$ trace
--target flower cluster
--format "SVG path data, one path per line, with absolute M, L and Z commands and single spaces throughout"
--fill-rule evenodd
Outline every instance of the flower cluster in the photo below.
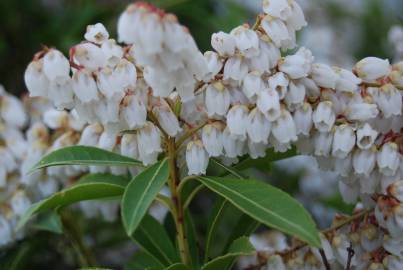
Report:
M 302 47 L 292 54 L 282 56 L 282 51 L 296 47 L 295 33 L 307 24 L 297 1 L 282 0 L 274 1 L 263 1 L 263 14 L 259 15 L 255 26 L 240 25 L 228 33 L 220 32 L 212 34 L 211 43 L 214 51 L 200 52 L 188 30 L 179 24 L 176 17 L 143 3 L 136 3 L 129 6 L 120 17 L 118 25 L 118 40 L 127 44 L 124 48 L 111 38 L 102 23 L 88 26 L 84 41 L 72 47 L 68 59 L 56 49 L 46 48 L 34 56 L 25 73 L 25 81 L 31 96 L 48 96 L 57 108 L 67 108 L 70 112 L 51 110 L 44 115 L 44 121 L 54 130 L 67 123 L 76 131 L 84 130 L 77 135 L 74 131 L 64 134 L 52 143 L 51 150 L 73 144 L 96 146 L 141 160 L 146 165 L 155 163 L 162 152 L 168 139 L 174 139 L 179 144 L 185 143 L 186 147 L 179 147 L 179 161 L 187 164 L 186 174 L 205 174 L 211 157 L 222 159 L 227 164 L 236 163 L 239 158 L 247 154 L 252 158 L 264 157 L 268 149 L 283 153 L 295 146 L 299 153 L 314 156 L 323 169 L 334 171 L 342 177 L 339 186 L 343 198 L 348 202 L 356 202 L 359 198 L 365 207 L 375 207 L 374 194 L 388 195 L 388 188 L 402 178 L 403 129 L 402 103 L 403 63 L 390 64 L 388 60 L 372 57 L 363 58 L 350 70 L 316 63 L 309 49 Z M 82 167 L 48 169 L 51 175 L 74 175 Z M 111 171 L 118 174 L 127 172 L 126 168 L 89 167 L 90 172 Z M 36 140 L 42 132 L 34 130 L 28 139 Z M 346 242 L 342 236 L 335 243 L 341 244 L 344 253 Z M 343 253 L 337 261 L 347 259 Z M 381 208 L 381 212 L 386 213 L 390 208 Z M 379 224 L 388 230 L 377 217 Z

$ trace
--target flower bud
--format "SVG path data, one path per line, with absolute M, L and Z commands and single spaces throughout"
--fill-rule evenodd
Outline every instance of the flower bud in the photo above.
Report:
M 97 23 L 94 25 L 88 25 L 84 37 L 86 40 L 97 44 L 101 44 L 108 40 L 109 36 L 109 34 L 106 29 L 102 23 Z
M 388 60 L 384 60 L 376 57 L 368 57 L 361 60 L 356 64 L 355 68 L 357 72 L 357 75 L 366 82 L 371 82 L 381 78 L 387 75 L 388 75 L 391 70 L 391 68 Z
M 43 59 L 39 59 L 41 60 L 35 60 L 30 63 L 26 69 L 24 74 L 24 78 L 25 84 L 29 92 L 31 97 L 43 96 L 47 96 L 47 92 L 49 84 L 49 81 L 43 71 Z
M 236 43 L 235 38 L 231 35 L 227 33 L 221 31 L 213 34 L 211 40 L 211 44 L 214 49 L 222 56 L 232 56 L 235 52 L 235 47 Z
M 205 174 L 207 169 L 208 161 L 209 160 L 208 155 L 203 146 L 203 145 L 202 141 L 198 140 L 194 141 L 192 141 L 187 144 L 186 153 L 186 161 L 188 169 L 188 175 L 196 175 Z
M 311 75 L 312 79 L 316 82 L 317 85 L 321 87 L 335 89 L 336 87 L 336 81 L 337 81 L 339 77 L 337 73 L 330 67 L 328 65 L 322 64 L 318 64 L 318 63 L 312 65 L 312 71 Z

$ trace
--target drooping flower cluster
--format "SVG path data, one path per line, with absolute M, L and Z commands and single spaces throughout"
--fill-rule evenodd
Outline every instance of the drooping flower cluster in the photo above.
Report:
M 102 24 L 88 26 L 85 41 L 71 48 L 69 60 L 55 49 L 45 49 L 37 54 L 26 70 L 25 80 L 31 96 L 47 96 L 59 108 L 72 109 L 71 113 L 54 111 L 47 112 L 46 121 L 55 129 L 61 115 L 76 115 L 79 120 L 89 123 L 82 132 L 80 139 L 67 137 L 59 140 L 52 149 L 75 143 L 96 146 L 141 160 L 146 165 L 153 164 L 164 150 L 164 140 L 168 138 L 185 138 L 186 147 L 179 148 L 179 164 L 183 161 L 187 166 L 186 174 L 205 174 L 210 157 L 222 159 L 227 163 L 236 163 L 237 159 L 247 154 L 252 158 L 265 157 L 267 149 L 271 148 L 278 152 L 284 152 L 295 146 L 299 153 L 314 156 L 323 169 L 335 171 L 342 177 L 338 187 L 347 202 L 362 201 L 365 207 L 374 206 L 373 194 L 387 194 L 388 186 L 402 179 L 402 156 L 403 128 L 402 106 L 403 62 L 392 65 L 386 60 L 373 57 L 364 58 L 350 70 L 314 62 L 314 58 L 309 49 L 301 47 L 295 53 L 282 57 L 281 50 L 295 48 L 295 33 L 307 24 L 296 1 L 279 0 L 275 1 L 263 1 L 264 14 L 260 15 L 254 26 L 240 25 L 228 33 L 219 32 L 212 35 L 211 44 L 214 50 L 201 54 L 188 31 L 178 23 L 176 18 L 144 3 L 131 4 L 120 17 L 118 25 L 119 40 L 129 45 L 124 48 L 111 39 Z M 124 173 L 127 168 L 114 168 L 90 167 L 92 173 L 111 169 L 116 173 Z M 55 170 L 71 170 L 66 168 L 59 168 Z M 121 135 L 124 130 L 132 131 Z

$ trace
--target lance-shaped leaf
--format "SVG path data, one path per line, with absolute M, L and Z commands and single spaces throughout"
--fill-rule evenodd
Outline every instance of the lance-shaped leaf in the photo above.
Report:
M 137 251 L 134 255 L 125 266 L 123 270 L 143 270 L 147 269 L 158 270 L 163 270 L 164 266 L 157 260 L 147 252 L 141 251 Z
M 199 180 L 210 189 L 225 198 L 235 206 L 258 221 L 264 224 L 296 237 L 314 246 L 319 247 L 320 243 L 319 234 L 311 217 L 301 204 L 286 193 L 268 184 L 254 180 L 235 179 L 215 177 L 198 177 Z
M 148 252 L 148 253 L 163 265 L 166 266 L 173 264 L 180 261 L 180 260 L 173 243 L 172 242 L 164 228 L 159 222 L 149 215 L 145 215 L 140 224 L 137 228 L 132 237 L 134 241 L 140 245 L 144 251 Z
M 149 207 L 167 180 L 169 175 L 169 171 L 167 159 L 165 159 L 149 167 L 133 178 L 126 188 L 123 196 L 121 205 L 122 209 L 121 210 L 122 220 L 127 233 L 130 237 L 133 233 L 146 213 Z
M 250 243 L 247 237 L 241 237 L 233 242 L 229 249 L 227 254 L 216 258 L 210 261 L 203 266 L 201 270 L 216 270 L 218 269 L 223 270 L 230 269 L 235 259 L 240 256 L 245 256 L 252 255 L 255 251 L 253 247 Z
M 54 151 L 43 157 L 31 170 L 32 171 L 46 167 L 66 165 L 90 165 L 123 166 L 142 166 L 141 162 L 126 156 L 119 155 L 119 154 L 98 148 L 94 147 L 86 146 L 71 146 L 63 148 Z
M 32 205 L 24 214 L 16 227 L 21 228 L 33 215 L 43 211 L 53 209 L 75 203 L 80 201 L 98 199 L 118 196 L 123 194 L 127 178 L 108 174 L 97 174 L 86 176 L 76 184 L 59 192 L 58 192 L 47 198 Z
M 165 268 L 165 270 L 188 270 L 190 269 L 183 264 L 181 263 L 177 263 L 175 264 L 168 266 L 170 267 Z

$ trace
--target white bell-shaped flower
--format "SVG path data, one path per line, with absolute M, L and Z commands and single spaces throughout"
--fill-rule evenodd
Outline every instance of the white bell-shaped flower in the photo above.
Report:
M 370 149 L 365 150 L 357 149 L 355 150 L 353 154 L 353 167 L 356 174 L 362 174 L 368 176 L 370 175 L 374 168 L 376 163 L 376 151 L 373 147 Z
M 338 76 L 335 87 L 336 91 L 351 93 L 356 93 L 358 90 L 358 86 L 361 82 L 361 79 L 356 76 L 355 74 L 348 70 L 339 68 L 333 67 L 334 71 L 338 74 Z
M 206 51 L 204 54 L 204 57 L 207 63 L 208 73 L 206 77 L 206 81 L 207 81 L 213 78 L 217 75 L 222 68 L 223 66 L 223 62 L 219 57 L 219 55 L 215 52 L 210 51 Z
M 259 40 L 258 36 L 255 31 L 254 31 L 243 25 L 242 25 L 233 29 L 230 33 L 235 39 L 236 48 L 245 56 L 247 57 L 251 57 L 255 56 L 259 54 Z
M 216 51 L 222 56 L 232 56 L 235 52 L 236 41 L 234 37 L 234 36 L 231 35 L 227 33 L 221 31 L 213 34 L 211 38 L 211 44 L 215 51 Z
M 356 142 L 356 137 L 355 133 L 353 129 L 350 125 L 346 124 L 342 124 L 342 125 L 336 127 L 335 129 L 333 141 L 332 152 L 332 156 L 339 158 L 345 158 L 351 151 L 354 147 Z
M 351 102 L 347 108 L 347 110 L 346 115 L 347 119 L 355 121 L 367 121 L 374 118 L 378 115 L 379 111 L 376 104 L 369 103 L 363 102 Z
M 225 152 L 225 156 L 231 158 L 235 158 L 244 154 L 245 148 L 245 140 L 237 136 L 233 136 L 230 132 L 228 128 L 229 127 L 226 127 L 223 132 L 223 144 Z
M 328 65 L 316 63 L 312 65 L 312 71 L 311 75 L 312 79 L 316 82 L 317 85 L 326 88 L 336 89 L 336 83 L 339 77 L 337 73 L 329 66 Z
M 246 75 L 248 72 L 248 66 L 247 64 L 240 56 L 234 55 L 227 60 L 224 66 L 224 79 L 231 79 L 239 81 L 243 79 Z
M 206 90 L 205 103 L 207 112 L 210 117 L 214 116 L 215 115 L 223 116 L 226 114 L 230 104 L 230 95 L 228 91 L 225 87 L 221 82 L 217 82 L 209 85 L 208 86 Z
M 272 125 L 272 133 L 276 140 L 283 144 L 286 144 L 291 142 L 295 142 L 297 139 L 296 128 L 295 123 L 289 111 L 282 109 L 281 112 L 280 116 Z
M 287 93 L 289 82 L 289 81 L 284 74 L 285 73 L 279 72 L 278 72 L 273 75 L 274 76 L 269 77 L 268 82 L 269 88 L 270 88 L 278 92 L 279 98 L 280 100 L 284 99 Z
M 127 124 L 130 129 L 134 129 L 142 127 L 146 124 L 147 113 L 147 109 L 146 106 L 143 101 L 139 95 L 134 94 L 132 95 L 128 95 L 123 99 L 122 104 L 121 114 L 124 118 Z
M 94 78 L 92 76 L 87 70 L 83 69 L 75 72 L 72 79 L 72 88 L 75 94 L 79 100 L 85 103 L 86 102 L 94 101 L 99 99 L 98 94 L 98 90 L 97 85 Z
M 314 151 L 315 155 L 320 156 L 325 156 L 325 157 L 329 156 L 332 144 L 333 138 L 333 134 L 330 132 L 315 132 L 313 139 L 314 141 Z
M 396 143 L 385 143 L 377 154 L 377 163 L 379 171 L 383 174 L 389 176 L 394 175 L 399 166 L 400 162 L 400 156 L 398 147 Z
M 356 130 L 357 140 L 357 146 L 361 149 L 365 150 L 366 149 L 370 149 L 374 143 L 376 138 L 377 138 L 378 132 L 372 128 L 370 124 L 366 123 L 361 127 Z
M 97 23 L 93 25 L 88 25 L 84 37 L 86 40 L 97 44 L 101 44 L 108 40 L 109 38 L 109 34 L 106 29 L 102 23 Z
M 57 129 L 62 127 L 66 127 L 68 125 L 69 117 L 67 111 L 61 111 L 53 109 L 49 109 L 44 113 L 43 117 L 43 121 L 46 125 L 52 129 Z
M 267 143 L 271 130 L 271 124 L 267 119 L 264 114 L 260 112 L 257 108 L 255 108 L 249 113 L 248 117 L 246 130 L 249 138 L 251 142 L 258 143 Z
M 266 116 L 269 121 L 274 121 L 280 117 L 281 111 L 280 103 L 279 98 L 278 92 L 272 89 L 268 88 L 262 91 L 258 94 L 257 103 L 256 101 L 257 107 L 265 116 Z
M 24 78 L 25 84 L 29 92 L 31 97 L 42 96 L 47 96 L 47 93 L 49 82 L 48 78 L 46 76 L 43 71 L 43 59 L 39 59 L 41 60 L 35 60 L 31 62 L 30 63 L 26 69 L 24 74 Z
M 306 22 L 304 14 L 302 9 L 298 3 L 296 2 L 298 1 L 293 1 L 290 3 L 291 9 L 291 13 L 286 20 L 287 24 L 287 26 L 297 31 L 301 30 L 303 27 L 307 26 L 307 22 Z
M 80 139 L 78 143 L 80 145 L 95 146 L 98 144 L 99 138 L 103 131 L 103 126 L 97 123 L 96 123 L 86 126 L 82 131 Z
M 127 156 L 132 158 L 137 159 L 139 158 L 138 145 L 137 140 L 137 136 L 134 134 L 124 134 L 121 139 L 121 145 L 120 150 L 122 155 Z
M 281 19 L 277 19 L 272 17 L 268 15 L 266 15 L 263 19 L 261 23 L 262 28 L 263 28 L 266 33 L 270 38 L 272 40 L 276 47 L 280 48 L 281 46 L 282 48 L 282 42 L 291 40 L 292 38 L 288 29 L 285 23 Z
M 313 113 L 313 121 L 316 128 L 321 132 L 329 132 L 332 128 L 335 122 L 336 117 L 334 112 L 332 103 L 329 101 L 324 101 L 319 103 L 316 109 Z
M 69 76 L 70 66 L 68 59 L 59 51 L 55 49 L 50 49 L 45 55 L 43 58 L 43 71 L 46 76 L 50 81 L 54 80 L 58 77 L 64 77 Z
M 222 130 L 223 128 L 220 122 L 214 122 L 203 127 L 201 135 L 203 144 L 205 149 L 211 158 L 212 157 L 217 157 L 223 154 L 223 139 Z
M 207 153 L 205 149 L 204 148 L 202 141 L 198 140 L 194 140 L 196 141 L 191 141 L 187 144 L 186 153 L 186 162 L 188 169 L 188 175 L 196 175 L 205 174 L 208 164 L 209 158 Z
M 246 97 L 250 100 L 254 100 L 257 96 L 265 87 L 264 83 L 259 72 L 258 71 L 254 71 L 249 73 L 244 77 L 242 84 L 242 90 Z
M 175 137 L 178 133 L 182 131 L 182 129 L 180 126 L 178 119 L 174 113 L 173 113 L 168 104 L 163 104 L 159 106 L 154 107 L 153 112 L 156 116 L 158 120 L 159 123 L 164 131 L 171 137 Z
M 58 108 L 71 108 L 73 105 L 73 100 L 74 94 L 72 88 L 72 82 L 71 78 L 67 76 L 68 77 L 58 77 L 50 82 L 48 92 L 48 97 L 53 101 L 54 105 Z
M 363 81 L 367 82 L 371 82 L 381 78 L 387 75 L 388 75 L 391 70 L 391 68 L 388 60 L 384 60 L 376 57 L 368 57 L 361 60 L 356 64 L 355 69 L 357 73 L 358 77 L 360 77 Z
M 286 56 L 279 64 L 279 70 L 285 73 L 292 79 L 297 79 L 305 77 L 310 73 L 311 69 L 311 65 L 313 61 L 313 57 L 311 51 L 303 47 L 301 47 L 296 54 Z
M 301 82 L 295 81 L 291 81 L 289 85 L 289 88 L 285 97 L 285 103 L 286 103 L 289 110 L 292 111 L 301 106 L 304 102 L 306 91 L 305 92 L 305 87 Z
M 248 124 L 248 117 L 249 111 L 247 107 L 243 105 L 235 105 L 228 111 L 227 116 L 227 126 L 231 134 L 235 136 L 244 137 L 246 136 L 246 131 Z
M 301 135 L 309 136 L 313 123 L 312 116 L 312 108 L 310 104 L 309 103 L 305 103 L 297 109 L 294 113 L 293 117 L 295 122 L 297 135 L 303 134 Z
M 291 14 L 291 8 L 288 0 L 263 0 L 263 11 L 267 14 L 273 17 L 279 18 L 283 20 L 287 19 Z
M 125 59 L 121 59 L 113 71 L 115 80 L 116 80 L 116 84 L 118 89 L 122 89 L 124 90 L 128 88 L 133 89 L 135 88 L 137 79 L 137 74 L 136 67 L 130 62 Z
M 161 145 L 161 135 L 159 130 L 152 122 L 147 122 L 144 127 L 138 130 L 137 137 L 138 144 L 139 158 L 143 163 L 145 165 L 149 165 L 154 163 L 157 161 L 158 155 L 162 150 Z
M 267 144 L 262 142 L 256 143 L 249 139 L 247 141 L 248 152 L 249 156 L 253 159 L 261 158 L 266 156 L 266 152 Z
M 95 71 L 100 68 L 106 66 L 107 60 L 106 56 L 101 48 L 91 43 L 81 43 L 83 44 L 76 45 L 73 49 L 74 55 L 74 59 L 77 64 L 82 66 L 91 71 Z
M 377 104 L 379 109 L 382 113 L 385 118 L 388 118 L 395 115 L 402 115 L 402 108 L 403 104 L 402 99 L 403 98 L 401 92 L 396 87 L 391 84 L 385 84 L 378 90 L 376 95 L 375 96 L 375 101 Z
M 123 56 L 124 52 L 122 47 L 116 44 L 116 42 L 113 38 L 108 40 L 104 41 L 101 46 L 101 49 L 106 58 L 107 64 L 110 67 L 115 67 Z

